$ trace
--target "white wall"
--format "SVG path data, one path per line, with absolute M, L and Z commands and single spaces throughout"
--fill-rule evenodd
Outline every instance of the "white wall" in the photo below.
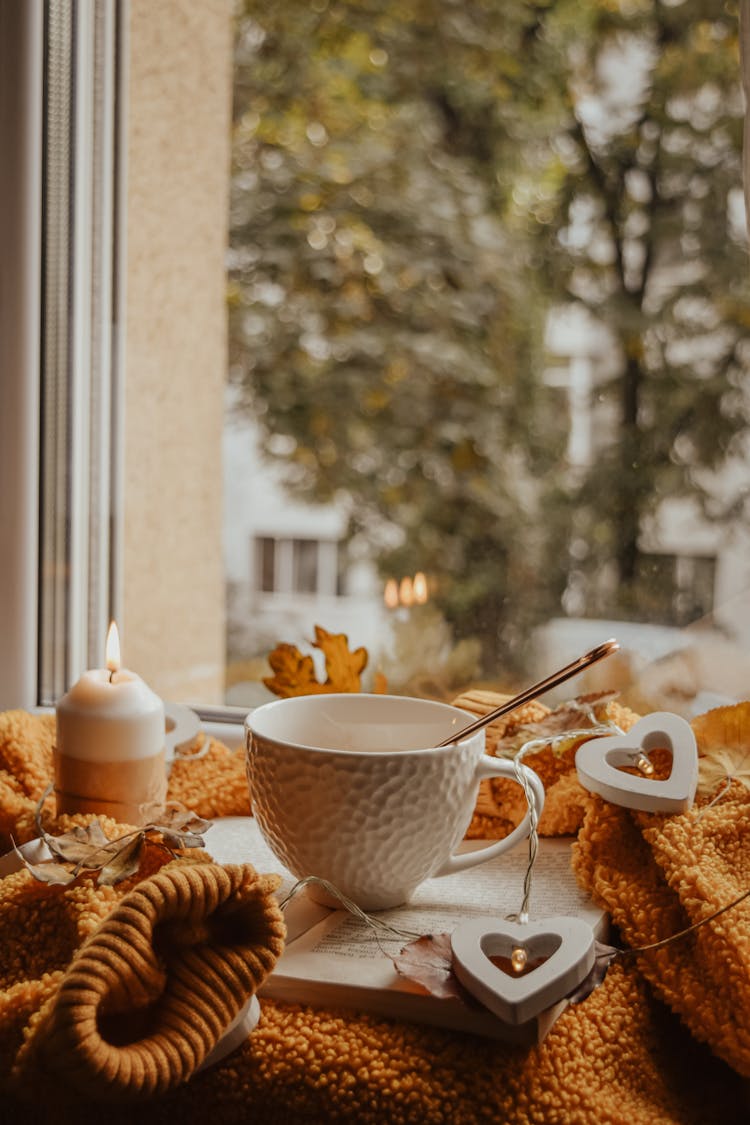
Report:
M 234 591 L 229 606 L 229 627 L 245 656 L 264 655 L 281 640 L 304 648 L 310 642 L 316 623 L 329 632 L 346 633 L 351 648 L 365 646 L 370 656 L 368 675 L 373 671 L 384 639 L 386 624 L 381 583 L 374 567 L 366 561 L 353 566 L 346 575 L 345 593 L 338 596 L 328 594 L 266 593 L 257 590 L 253 544 L 256 535 L 280 538 L 306 538 L 336 542 L 344 538 L 347 522 L 346 511 L 331 504 L 317 504 L 291 498 L 282 487 L 280 472 L 261 458 L 258 429 L 248 420 L 242 420 L 230 414 L 224 432 L 225 517 L 224 538 L 226 576 Z

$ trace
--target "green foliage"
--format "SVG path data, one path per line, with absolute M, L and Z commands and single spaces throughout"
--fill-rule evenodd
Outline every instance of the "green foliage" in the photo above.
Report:
M 737 7 L 707 0 L 668 4 L 646 1 L 635 4 L 588 4 L 588 32 L 565 57 L 570 61 L 559 74 L 570 107 L 565 127 L 555 134 L 546 182 L 554 181 L 544 225 L 530 227 L 559 295 L 585 305 L 608 329 L 618 364 L 612 379 L 600 386 L 600 415 L 615 419 L 614 440 L 602 441 L 594 469 L 570 490 L 572 525 L 586 549 L 575 565 L 588 586 L 586 609 L 592 613 L 602 608 L 602 598 L 614 599 L 620 613 L 638 616 L 646 589 L 639 579 L 639 540 L 665 498 L 692 497 L 710 518 L 719 515 L 714 479 L 706 470 L 720 470 L 736 449 L 747 424 L 747 403 L 740 391 L 748 357 L 748 298 L 746 237 L 741 227 L 741 145 L 743 102 L 739 82 Z M 596 579 L 613 560 L 617 590 Z M 541 143 L 535 160 L 544 166 L 546 145 Z M 604 434 L 613 429 L 611 420 L 600 425 Z M 530 64 L 539 65 L 543 51 Z
M 559 608 L 564 589 L 575 579 L 589 613 L 600 609 L 601 575 L 614 563 L 622 612 L 635 598 L 639 530 L 665 494 L 708 496 L 696 468 L 720 466 L 745 422 L 740 383 L 748 318 L 743 237 L 731 226 L 730 207 L 740 183 L 740 114 L 736 14 L 709 0 L 678 3 L 553 0 L 518 2 L 294 0 L 273 7 L 247 1 L 238 19 L 230 282 L 231 372 L 243 402 L 267 434 L 266 455 L 283 463 L 289 488 L 314 500 L 349 497 L 352 535 L 369 537 L 385 573 L 428 572 L 436 582 L 438 604 L 460 637 L 480 636 L 487 675 L 518 662 L 531 626 Z M 543 327 L 550 302 L 565 299 L 585 305 L 608 327 L 618 365 L 598 390 L 602 440 L 592 472 L 572 473 L 565 460 L 567 407 L 544 381 Z M 619 96 L 609 77 L 622 58 L 627 62 L 628 96 Z
M 294 2 L 240 22 L 236 115 L 231 280 L 232 366 L 248 405 L 269 435 L 268 452 L 283 459 L 290 488 L 319 500 L 351 495 L 352 532 L 388 544 L 398 528 L 403 546 L 381 555 L 384 569 L 424 569 L 438 580 L 440 605 L 462 633 L 481 634 L 490 665 L 514 616 L 502 610 L 510 596 L 513 569 L 528 555 L 539 480 L 559 454 L 564 432 L 555 418 L 553 438 L 529 424 L 535 408 L 543 312 L 527 265 L 528 241 L 515 235 L 502 218 L 503 176 L 476 171 L 509 141 L 501 113 L 518 75 L 517 41 L 524 28 L 497 13 L 450 4 L 312 6 Z M 469 113 L 471 130 L 456 128 Z

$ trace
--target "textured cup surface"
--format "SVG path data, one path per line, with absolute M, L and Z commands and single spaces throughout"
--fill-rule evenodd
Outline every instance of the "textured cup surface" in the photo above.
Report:
M 484 759 L 484 730 L 447 747 L 436 748 L 436 744 L 468 725 L 474 716 L 446 704 L 424 700 L 350 693 L 295 697 L 272 702 L 255 710 L 246 719 L 247 770 L 253 811 L 269 847 L 294 875 L 323 877 L 365 910 L 383 909 L 407 901 L 418 885 L 441 868 L 462 838 L 471 818 L 479 786 L 478 763 Z M 308 892 L 324 901 L 332 901 L 311 886 Z

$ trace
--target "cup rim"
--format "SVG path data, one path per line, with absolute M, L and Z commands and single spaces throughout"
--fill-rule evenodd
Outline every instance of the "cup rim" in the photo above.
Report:
M 481 740 L 484 748 L 485 729 L 476 730 L 465 738 L 459 738 L 445 746 L 410 747 L 401 749 L 367 750 L 355 750 L 324 747 L 277 736 L 254 730 L 251 719 L 260 712 L 278 708 L 281 704 L 294 704 L 313 699 L 338 700 L 350 700 L 357 697 L 381 701 L 400 701 L 425 704 L 466 717 L 466 726 L 476 719 L 476 715 L 443 701 L 388 694 L 374 694 L 362 692 L 334 692 L 316 695 L 294 696 L 271 700 L 256 707 L 247 714 L 244 721 L 245 738 L 256 734 L 264 740 L 279 746 L 348 758 L 377 755 L 380 759 L 392 756 L 437 754 L 441 752 L 450 753 L 460 746 L 465 746 L 476 740 Z

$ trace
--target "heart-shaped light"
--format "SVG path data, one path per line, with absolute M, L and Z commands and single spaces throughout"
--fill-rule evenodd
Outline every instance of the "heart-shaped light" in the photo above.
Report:
M 591 971 L 595 960 L 594 935 L 590 926 L 579 918 L 558 916 L 524 924 L 489 918 L 478 918 L 459 925 L 451 936 L 453 970 L 466 989 L 505 1023 L 516 1025 L 525 1024 L 571 992 Z M 512 958 L 513 950 L 523 949 L 530 960 L 543 956 L 543 963 L 516 977 L 491 963 L 490 957 Z
M 649 812 L 680 813 L 687 811 L 693 803 L 698 779 L 698 760 L 696 740 L 689 723 L 678 715 L 667 712 L 656 712 L 641 719 L 627 734 L 593 738 L 579 748 L 576 755 L 576 767 L 579 780 L 584 787 L 613 803 L 629 808 Z M 658 748 L 668 748 L 672 757 L 672 768 L 668 778 L 660 780 L 623 772 L 619 767 L 635 765 L 639 755 Z

